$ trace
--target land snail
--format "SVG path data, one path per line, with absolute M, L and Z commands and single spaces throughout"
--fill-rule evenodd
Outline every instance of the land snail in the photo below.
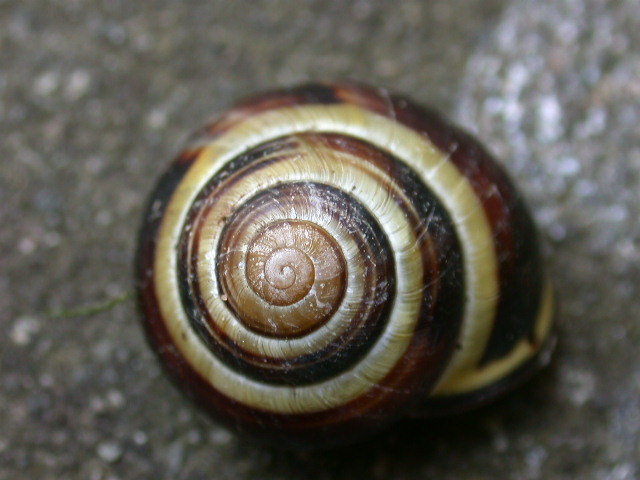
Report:
M 137 266 L 139 299 L 147 337 L 169 375 L 192 398 L 218 420 L 241 433 L 285 447 L 324 448 L 359 441 L 408 414 L 429 416 L 462 411 L 486 402 L 521 382 L 547 362 L 553 343 L 554 302 L 532 218 L 506 173 L 477 141 L 435 113 L 406 98 L 359 84 L 314 84 L 260 94 L 234 106 L 207 125 L 169 167 L 153 193 L 141 229 Z

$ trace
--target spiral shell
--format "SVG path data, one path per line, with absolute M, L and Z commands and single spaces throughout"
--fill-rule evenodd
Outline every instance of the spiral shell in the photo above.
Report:
M 505 174 L 478 143 L 434 113 L 388 92 L 354 84 L 319 84 L 263 94 L 239 104 L 211 122 L 169 168 L 153 194 L 142 229 L 138 259 L 140 300 L 147 336 L 170 374 L 184 390 L 217 418 L 240 431 L 290 447 L 323 447 L 355 441 L 415 409 L 427 415 L 464 409 L 495 396 L 542 365 L 552 345 L 553 295 L 542 265 L 534 225 L 520 197 Z

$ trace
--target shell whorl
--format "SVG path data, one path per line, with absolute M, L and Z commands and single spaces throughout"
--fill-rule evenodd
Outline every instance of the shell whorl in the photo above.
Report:
M 552 314 L 551 293 L 540 262 L 532 221 L 509 181 L 477 143 L 430 112 L 385 92 L 354 85 L 315 85 L 263 95 L 238 105 L 209 125 L 198 140 L 176 160 L 156 189 L 142 233 L 139 260 L 141 302 L 149 337 L 170 373 L 218 417 L 244 430 L 290 444 L 325 445 L 349 441 L 382 427 L 420 402 L 429 408 L 430 398 L 477 397 L 514 374 L 532 368 L 548 333 Z
M 182 302 L 191 303 L 189 321 L 205 343 L 249 378 L 288 386 L 280 392 L 290 396 L 292 383 L 297 388 L 295 404 L 285 399 L 276 407 L 263 404 L 264 385 L 257 384 L 251 400 L 257 408 L 279 408 L 282 413 L 312 412 L 356 398 L 390 373 L 407 352 L 412 331 L 429 329 L 434 320 L 424 314 L 438 307 L 438 289 L 452 289 L 441 297 L 460 306 L 464 303 L 462 286 L 454 280 L 462 268 L 454 231 L 444 235 L 441 230 L 453 228 L 443 209 L 408 168 L 398 168 L 397 160 L 357 140 L 332 133 L 300 133 L 260 143 L 247 155 L 224 167 L 215 177 L 217 185 L 203 189 L 187 219 L 180 242 Z M 283 273 L 284 284 L 296 279 L 287 289 L 277 289 L 268 280 L 267 266 L 294 253 L 305 261 Z M 419 345 L 416 361 L 425 362 L 423 376 L 440 372 L 439 362 L 427 362 L 426 345 Z M 452 317 L 446 330 L 454 335 L 460 320 Z M 446 275 L 439 274 L 444 257 L 451 265 Z M 316 395 L 319 386 L 334 392 L 330 397 Z M 433 206 L 422 213 L 414 207 L 430 202 Z M 437 235 L 421 227 L 429 222 Z M 425 277 L 431 277 L 431 288 L 425 288 Z M 403 272 L 399 279 L 395 266 Z

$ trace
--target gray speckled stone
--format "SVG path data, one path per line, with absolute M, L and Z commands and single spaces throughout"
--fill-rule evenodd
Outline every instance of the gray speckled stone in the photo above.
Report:
M 457 0 L 449 2 L 341 0 L 228 2 L 224 1 L 0 0 L 0 299 L 0 439 L 0 478 L 79 479 L 349 479 L 594 479 L 629 480 L 639 477 L 640 316 L 638 279 L 640 275 L 640 13 L 635 0 Z M 197 412 L 164 379 L 141 334 L 133 302 L 125 302 L 93 316 L 52 318 L 44 312 L 102 302 L 131 289 L 131 268 L 137 227 L 147 192 L 184 139 L 213 113 L 243 94 L 312 78 L 354 78 L 398 90 L 455 115 L 499 154 L 528 197 L 546 238 L 548 259 L 561 303 L 561 344 L 554 365 L 516 393 L 488 408 L 453 420 L 403 425 L 372 441 L 346 451 L 293 455 L 244 443 Z
M 538 448 L 542 455 L 538 475 L 526 478 L 561 478 L 560 473 L 570 465 L 575 478 L 604 479 L 634 479 L 640 477 L 640 355 L 637 348 L 640 341 L 640 10 L 635 0 L 614 1 L 561 0 L 544 2 L 520 1 L 506 9 L 490 40 L 470 60 L 457 112 L 463 123 L 485 138 L 495 139 L 492 144 L 536 205 L 538 221 L 549 241 L 549 258 L 561 302 L 563 342 L 556 368 L 557 384 L 553 390 L 554 406 L 553 426 L 519 453 L 526 457 L 531 448 Z

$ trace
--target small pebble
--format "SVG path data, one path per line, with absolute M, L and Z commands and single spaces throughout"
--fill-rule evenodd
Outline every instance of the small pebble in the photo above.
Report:
M 123 451 L 119 444 L 115 442 L 108 441 L 100 443 L 97 447 L 97 453 L 99 457 L 103 460 L 108 463 L 114 463 L 119 460 L 122 455 Z
M 23 346 L 30 344 L 36 334 L 40 331 L 41 327 L 40 321 L 33 317 L 26 316 L 17 318 L 13 325 L 9 335 L 11 339 L 16 345 Z

